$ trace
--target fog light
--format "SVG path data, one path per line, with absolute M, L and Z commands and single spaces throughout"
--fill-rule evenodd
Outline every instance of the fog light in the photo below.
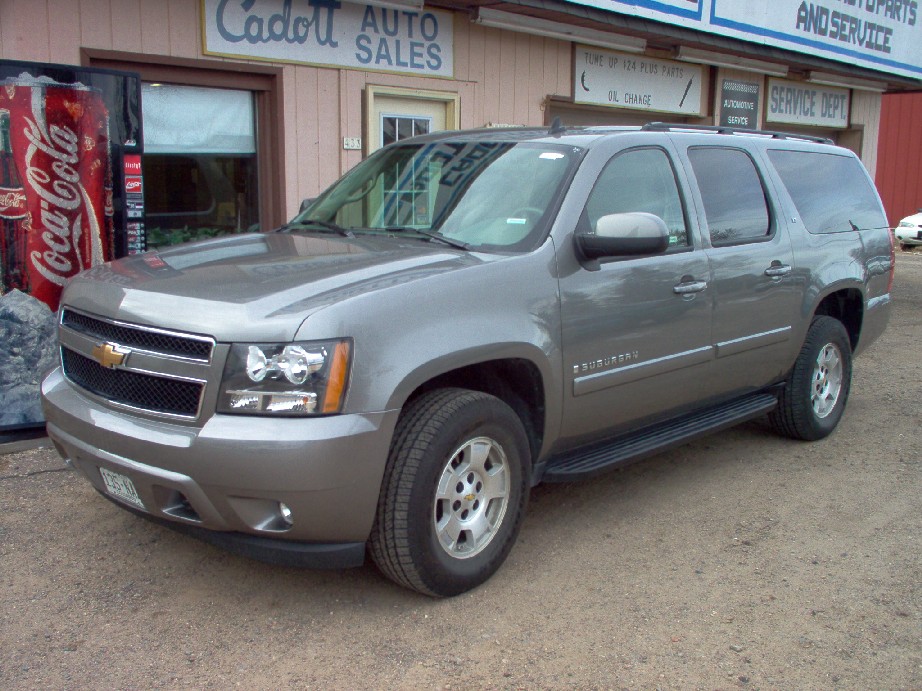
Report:
M 283 521 L 287 526 L 293 526 L 292 512 L 289 506 L 284 503 L 279 502 L 279 512 L 281 517 Z

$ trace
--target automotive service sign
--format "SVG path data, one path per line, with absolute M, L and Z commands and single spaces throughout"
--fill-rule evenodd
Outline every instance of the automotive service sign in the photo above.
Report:
M 204 53 L 224 56 L 404 73 L 426 76 L 452 77 L 453 73 L 453 18 L 451 13 L 431 10 L 394 9 L 329 0 L 203 0 Z
M 921 0 L 819 0 L 812 2 L 800 0 L 565 0 L 572 3 L 673 24 L 697 30 L 800 52 L 891 74 L 922 79 L 922 18 L 919 5 Z

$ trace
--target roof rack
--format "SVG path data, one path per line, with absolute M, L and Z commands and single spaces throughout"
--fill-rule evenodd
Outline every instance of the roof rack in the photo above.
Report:
M 834 141 L 828 138 L 803 134 L 790 133 L 766 130 L 750 129 L 721 126 L 696 125 L 692 124 L 673 124 L 661 122 L 651 122 L 642 126 L 640 130 L 661 132 L 678 131 L 707 132 L 726 135 L 752 135 L 778 139 L 789 139 L 800 140 L 824 144 L 834 144 Z

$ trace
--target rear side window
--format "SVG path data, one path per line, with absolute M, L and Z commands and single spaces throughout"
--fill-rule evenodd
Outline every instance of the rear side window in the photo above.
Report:
M 742 150 L 711 147 L 690 148 L 688 153 L 698 184 L 704 207 L 709 235 L 714 246 L 728 245 L 759 240 L 768 237 L 771 231 L 770 217 L 764 189 L 759 175 L 751 158 Z
M 836 154 L 804 151 L 770 150 L 768 154 L 808 231 L 812 233 L 832 233 L 852 230 L 887 227 L 887 223 L 872 185 L 856 158 Z

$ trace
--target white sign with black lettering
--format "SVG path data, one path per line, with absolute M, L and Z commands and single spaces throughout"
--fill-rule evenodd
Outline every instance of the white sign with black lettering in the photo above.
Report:
M 328 0 L 249 0 L 245 2 L 225 0 L 203 0 L 205 54 L 321 65 L 329 65 L 431 76 L 451 77 L 453 73 L 453 18 L 451 13 L 431 10 L 395 9 Z
M 673 61 L 619 53 L 589 46 L 577 45 L 575 50 L 574 71 L 574 101 L 578 103 L 691 115 L 700 115 L 702 110 L 702 67 Z
M 818 126 L 833 128 L 847 128 L 849 122 L 850 92 L 846 89 L 818 86 L 802 82 L 796 82 L 779 79 L 769 79 L 765 122 Z

